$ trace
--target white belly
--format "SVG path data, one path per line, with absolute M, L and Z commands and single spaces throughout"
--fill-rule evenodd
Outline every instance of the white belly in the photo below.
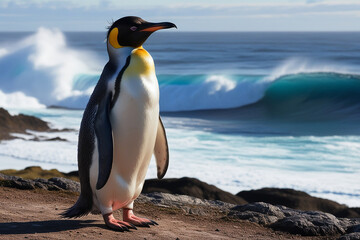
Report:
M 141 191 L 150 160 L 153 153 L 158 125 L 159 111 L 159 90 L 156 75 L 131 78 L 123 78 L 121 81 L 119 96 L 110 113 L 110 117 L 113 134 L 113 160 L 112 169 L 108 180 L 104 187 L 99 190 L 95 190 L 97 178 L 98 164 L 93 161 L 90 172 L 92 183 L 91 183 L 95 196 L 94 203 L 99 207 L 102 212 L 109 212 L 111 209 L 101 209 L 112 207 L 112 211 L 125 206 L 137 198 Z

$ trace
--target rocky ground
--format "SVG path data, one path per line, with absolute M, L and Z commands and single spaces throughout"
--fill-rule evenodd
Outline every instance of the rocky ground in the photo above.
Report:
M 77 196 L 68 192 L 58 192 L 42 190 L 22 190 L 0 187 L 0 239 L 116 239 L 201 239 L 327 239 L 324 237 L 318 237 L 314 238 L 310 237 L 295 236 L 285 233 L 275 231 L 247 221 L 222 219 L 224 215 L 214 211 L 210 212 L 206 215 L 187 214 L 182 210 L 177 208 L 162 206 L 150 203 L 137 202 L 135 206 L 137 215 L 156 220 L 160 225 L 149 228 L 139 228 L 130 232 L 116 232 L 106 228 L 100 215 L 90 215 L 77 219 L 66 220 L 59 217 L 59 214 L 66 208 L 72 205 L 76 200 Z M 118 211 L 115 216 L 120 218 L 120 214 Z
M 352 218 L 338 218 L 331 214 L 317 211 L 309 211 L 297 210 L 278 205 L 261 202 L 242 204 L 227 203 L 217 200 L 206 200 L 190 196 L 157 192 L 141 194 L 136 201 L 136 211 L 139 215 L 148 217 L 158 222 L 160 226 L 153 226 L 149 228 L 141 228 L 135 231 L 123 233 L 114 232 L 105 228 L 100 215 L 90 215 L 80 219 L 72 220 L 63 220 L 58 215 L 65 209 L 73 204 L 77 199 L 79 187 L 78 182 L 63 178 L 57 178 L 30 180 L 0 174 L 0 200 L 1 204 L 0 211 L 0 239 L 16 239 L 20 238 L 41 239 L 64 239 L 70 237 L 78 239 L 111 239 L 115 237 L 122 239 L 189 239 L 193 238 L 204 239 L 360 239 L 360 219 Z
M 329 200 L 311 196 L 304 192 L 291 189 L 266 188 L 248 191 L 242 191 L 234 195 L 228 192 L 222 190 L 212 185 L 200 181 L 197 179 L 184 177 L 179 179 L 166 179 L 162 180 L 154 179 L 146 180 L 143 189 L 143 193 L 160 192 L 166 193 L 187 195 L 202 199 L 213 200 L 217 200 L 238 205 L 242 205 L 247 203 L 260 202 L 265 202 L 274 205 L 280 205 L 299 210 L 314 211 L 320 211 L 330 213 L 337 217 L 354 218 L 360 218 L 360 208 L 350 208 L 345 205 Z M 72 174 L 76 174 L 74 171 Z

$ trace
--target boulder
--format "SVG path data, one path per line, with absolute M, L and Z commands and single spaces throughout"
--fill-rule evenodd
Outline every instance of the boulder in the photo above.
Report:
M 50 130 L 49 126 L 48 126 L 47 122 L 35 117 L 22 114 L 16 115 L 14 116 L 10 115 L 8 111 L 2 108 L 0 108 L 0 140 L 6 139 L 10 139 L 15 138 L 10 135 L 10 133 L 26 133 L 26 130 L 42 131 L 46 131 Z
M 329 235 L 344 234 L 345 230 L 339 220 L 335 216 L 328 213 L 318 212 L 312 212 L 310 211 L 306 212 L 298 211 L 290 216 L 283 218 L 269 226 L 275 230 L 279 230 L 288 232 L 294 234 L 299 234 L 305 236 L 324 236 Z
M 49 180 L 39 178 L 34 180 L 28 179 L 24 179 L 20 177 L 12 176 L 5 175 L 0 173 L 0 186 L 10 187 L 20 189 L 25 189 L 29 190 L 37 188 L 54 191 L 62 190 L 66 190 L 76 192 L 80 192 L 80 183 L 69 179 L 58 177 L 54 178 L 50 178 Z
M 67 190 L 75 192 L 80 192 L 80 183 L 66 178 L 60 177 L 54 177 L 56 178 L 51 178 L 47 181 L 59 187 L 60 189 Z
M 304 192 L 291 189 L 265 188 L 256 190 L 244 191 L 235 194 L 248 202 L 260 202 L 260 201 L 268 203 L 275 205 L 282 205 L 291 208 L 303 210 L 314 211 L 321 211 L 330 213 L 338 217 L 356 218 L 360 218 L 360 212 L 358 208 L 349 208 L 346 206 L 330 200 L 314 197 Z
M 279 207 L 269 204 L 261 202 L 257 202 L 259 203 L 254 203 L 238 206 L 235 207 L 231 209 L 228 215 L 228 216 L 233 217 L 240 219 L 246 220 L 257 223 L 263 225 L 267 225 L 276 222 L 280 219 L 284 218 L 285 216 L 283 212 Z
M 142 193 L 158 192 L 176 194 L 192 196 L 197 198 L 211 200 L 217 200 L 229 203 L 236 204 L 243 204 L 247 203 L 245 200 L 228 192 L 222 190 L 212 185 L 206 183 L 194 178 L 182 177 L 184 178 L 174 179 L 172 178 L 159 180 L 157 179 L 150 179 L 145 181 Z
M 350 231 L 355 231 L 360 221 L 355 219 L 337 218 L 334 215 L 317 211 L 305 211 L 288 208 L 280 205 L 275 206 L 271 204 L 262 202 L 257 202 L 231 208 L 228 214 L 229 217 L 236 218 L 253 222 L 269 227 L 275 230 L 278 230 L 294 234 L 299 234 L 305 236 L 331 236 L 348 233 L 353 233 Z

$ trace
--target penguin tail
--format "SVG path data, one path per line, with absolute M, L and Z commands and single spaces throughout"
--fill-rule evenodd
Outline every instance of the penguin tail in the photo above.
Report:
M 76 218 L 84 216 L 88 214 L 89 214 L 92 209 L 92 198 L 88 198 L 83 196 L 84 195 L 80 195 L 76 203 L 71 207 L 62 213 L 60 215 L 64 218 Z

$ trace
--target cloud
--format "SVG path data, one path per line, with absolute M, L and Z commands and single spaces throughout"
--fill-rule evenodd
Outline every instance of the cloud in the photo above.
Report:
M 174 3 L 162 0 L 144 1 L 140 3 L 137 1 L 128 1 L 110 0 L 89 0 L 85 1 L 65 0 L 1 0 L 0 5 L 1 8 L 11 8 L 13 9 L 20 8 L 24 9 L 29 8 L 34 9 L 71 10 L 84 11 L 103 12 L 108 11 L 109 13 L 117 11 L 120 13 L 130 12 L 141 13 L 146 16 L 155 16 L 163 15 L 174 16 L 178 17 L 182 16 L 186 17 L 191 16 L 197 17 L 204 16 L 217 16 L 242 17 L 247 16 L 251 17 L 262 16 L 285 16 L 311 14 L 338 14 L 338 12 L 349 12 L 360 11 L 360 1 L 339 1 L 309 0 L 286 2 L 275 1 L 271 2 L 266 1 L 253 1 L 239 2 L 229 1 L 229 3 L 215 3 L 211 1 L 208 3 L 202 3 L 205 1 L 199 0 L 189 1 Z
M 136 15 L 150 21 L 175 20 L 186 29 L 201 29 L 214 30 L 215 25 L 229 29 L 239 30 L 247 29 L 246 23 L 252 22 L 260 29 L 273 29 L 278 26 L 282 29 L 288 29 L 282 26 L 294 26 L 295 21 L 300 29 L 314 29 L 315 25 L 319 29 L 346 29 L 359 30 L 360 12 L 360 1 L 350 0 L 299 0 L 295 1 L 281 0 L 268 1 L 264 0 L 227 0 L 222 2 L 214 0 L 190 0 L 178 1 L 154 0 L 150 1 L 142 0 L 135 1 L 121 0 L 89 0 L 85 1 L 69 0 L 0 0 L 0 10 L 4 20 L 0 22 L 0 29 L 9 29 L 11 21 L 14 29 L 22 29 L 25 25 L 32 26 L 27 28 L 36 29 L 36 26 L 55 26 L 61 29 L 82 30 L 103 30 L 108 21 L 127 15 Z M 18 24 L 20 17 L 14 23 L 14 15 L 23 15 L 23 24 Z M 212 27 L 205 27 L 211 22 Z M 196 20 L 198 25 L 193 25 Z M 198 24 L 203 24 L 201 28 Z
M 316 3 L 323 2 L 323 0 L 307 0 L 306 3 L 311 4 Z
M 259 0 L 249 1 L 228 1 L 224 3 L 218 3 L 214 1 L 192 0 L 194 1 L 184 1 L 176 3 L 163 0 L 156 0 L 148 1 L 144 0 L 140 1 L 102 0 L 88 0 L 86 1 L 70 0 L 0 0 L 0 7 L 5 8 L 15 6 L 26 8 L 34 7 L 43 8 L 63 8 L 68 9 L 72 8 L 95 9 L 110 9 L 114 10 L 125 9 L 131 9 L 135 8 L 140 9 L 146 9 L 154 7 L 162 9 L 176 8 L 180 11 L 183 9 L 195 8 L 210 9 L 216 9 L 220 10 L 233 8 L 237 9 L 244 8 L 262 11 L 267 9 L 271 9 L 279 7 L 282 8 L 288 8 L 297 9 L 300 11 L 304 8 L 317 6 L 327 8 L 333 6 L 337 6 L 360 7 L 360 2 L 352 0 L 353 1 L 327 0 L 329 1 L 320 0 L 285 1 L 277 0 L 272 2 Z
M 360 9 L 360 1 L 342 1 L 338 0 L 334 1 L 314 0 L 290 1 L 292 2 L 279 0 L 270 2 L 268 1 L 228 1 L 225 3 L 219 3 L 211 0 L 207 1 L 198 0 L 177 2 L 172 2 L 161 0 L 144 1 L 140 3 L 139 1 L 129 1 L 111 0 L 89 0 L 85 1 L 65 0 L 0 0 L 0 7 L 14 10 L 6 13 L 13 14 L 18 13 L 19 9 L 30 9 L 34 12 L 45 12 L 47 9 L 60 11 L 77 11 L 78 15 L 88 13 L 94 15 L 100 14 L 109 16 L 136 15 L 154 18 L 168 16 L 179 18 L 187 18 L 192 17 L 197 18 L 206 17 L 210 17 L 214 18 L 218 17 L 239 18 L 249 17 L 250 18 L 285 18 L 297 16 L 311 15 L 339 15 L 339 12 L 347 13 L 358 16 Z
M 287 17 L 300 16 L 312 14 L 316 14 L 339 15 L 339 12 L 347 13 L 351 14 L 360 11 L 360 2 L 336 2 L 332 1 L 328 2 L 318 1 L 314 1 L 310 4 L 305 2 L 301 3 L 263 3 L 223 4 L 172 4 L 165 7 L 160 7 L 144 9 L 144 13 L 149 12 L 153 15 L 163 14 L 165 11 L 168 16 L 185 17 L 193 16 L 196 17 L 204 17 L 208 16 L 215 17 L 219 16 L 238 17 L 265 17 Z
M 52 1 L 50 0 L 2 0 L 0 4 L 0 7 L 5 8 L 16 6 L 18 7 L 25 8 L 35 7 L 42 8 L 80 8 L 89 8 L 96 7 L 100 4 L 101 0 L 90 0 L 84 1 L 62 0 Z

